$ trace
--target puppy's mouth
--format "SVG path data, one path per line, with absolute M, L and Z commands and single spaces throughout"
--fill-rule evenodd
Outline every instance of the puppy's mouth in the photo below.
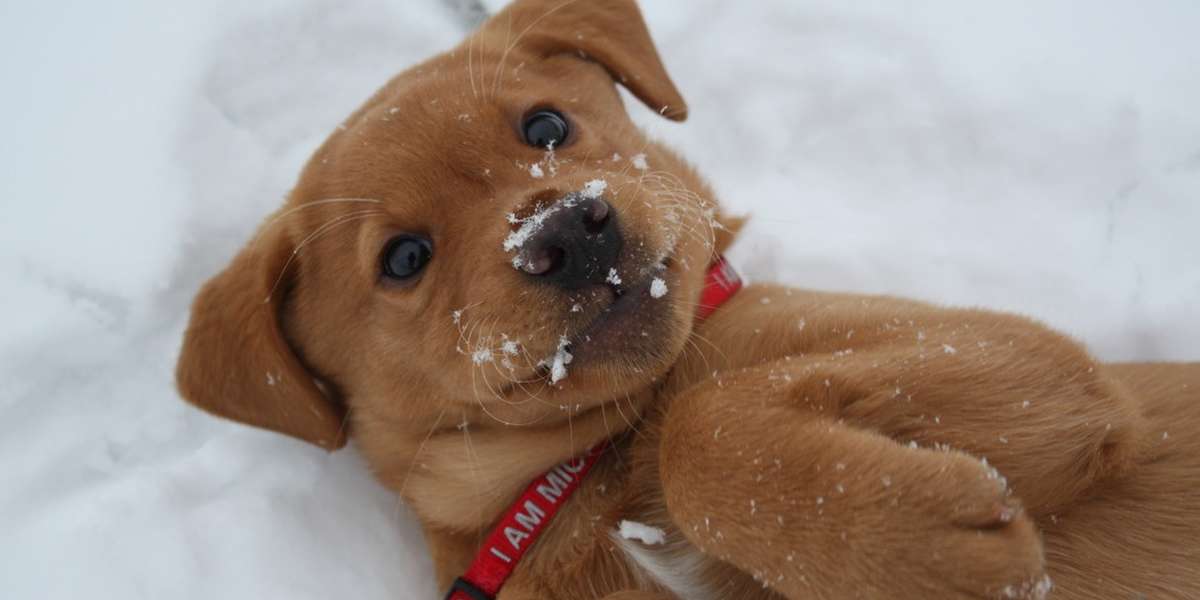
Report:
M 612 299 L 606 308 L 579 333 L 576 337 L 581 339 L 580 348 L 594 350 L 593 354 L 606 349 L 622 335 L 624 328 L 637 327 L 642 320 L 637 317 L 653 317 L 652 310 L 649 306 L 651 299 L 650 289 L 653 280 L 647 279 L 631 287 L 626 287 L 611 285 L 607 287 Z
M 653 355 L 661 337 L 670 325 L 671 301 L 668 295 L 673 284 L 670 259 L 665 259 L 646 271 L 636 282 L 621 281 L 610 282 L 589 294 L 590 311 L 577 302 L 570 310 L 583 314 L 577 326 L 562 335 L 554 351 L 539 363 L 537 375 L 553 385 L 561 385 L 573 370 L 606 367 L 612 369 L 627 368 L 638 369 L 637 365 Z

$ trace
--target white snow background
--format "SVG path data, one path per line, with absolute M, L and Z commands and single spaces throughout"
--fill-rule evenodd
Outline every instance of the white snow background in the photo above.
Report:
M 261 217 L 281 202 L 304 160 L 328 132 L 392 73 L 459 40 L 463 31 L 438 0 L 28 2 L 0 4 L 0 113 L 4 121 L 0 177 L 0 595 L 10 598 L 434 598 L 429 561 L 411 515 L 371 479 L 353 448 L 330 455 L 290 439 L 212 419 L 184 405 L 172 387 L 172 370 L 191 295 L 244 242 Z M 692 107 L 689 122 L 674 126 L 631 102 L 634 117 L 700 165 L 728 207 L 755 217 L 733 256 L 751 276 L 819 288 L 900 294 L 946 303 L 990 306 L 1030 314 L 1081 338 L 1104 359 L 1200 360 L 1200 3 L 1090 1 L 1021 3 L 644 0 L 644 9 L 669 69 Z

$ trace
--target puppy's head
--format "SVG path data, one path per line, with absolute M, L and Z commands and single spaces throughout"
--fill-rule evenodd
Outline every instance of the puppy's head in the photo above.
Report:
M 269 219 L 227 269 L 208 282 L 196 299 L 178 370 L 179 386 L 187 400 L 222 416 L 289 434 L 330 449 L 343 445 L 349 428 L 361 437 L 418 440 L 437 429 L 467 424 L 500 429 L 512 424 L 548 427 L 651 384 L 676 361 L 690 333 L 704 271 L 720 241 L 709 190 L 682 161 L 645 137 L 628 118 L 615 85 L 620 84 L 666 118 L 683 120 L 687 106 L 666 73 L 633 0 L 520 0 L 494 17 L 460 46 L 396 76 L 345 122 L 314 155 L 284 207 Z

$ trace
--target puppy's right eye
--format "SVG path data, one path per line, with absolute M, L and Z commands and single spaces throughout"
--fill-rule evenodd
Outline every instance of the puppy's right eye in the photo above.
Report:
M 398 280 L 407 280 L 418 274 L 432 258 L 432 245 L 429 239 L 415 236 L 406 235 L 395 238 L 388 243 L 382 256 L 382 266 L 383 274 L 390 278 Z
M 569 126 L 562 114 L 553 110 L 541 110 L 528 116 L 525 120 L 523 126 L 523 133 L 526 143 L 531 146 L 539 148 L 553 148 L 562 146 L 569 134 Z

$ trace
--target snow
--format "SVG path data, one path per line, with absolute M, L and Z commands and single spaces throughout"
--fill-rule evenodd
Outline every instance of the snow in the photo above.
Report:
M 581 195 L 585 198 L 592 199 L 599 198 L 607 188 L 607 182 L 602 179 L 594 179 L 585 183 L 584 189 L 582 190 Z
M 1042 600 L 1046 599 L 1053 588 L 1053 583 L 1050 576 L 1046 575 L 1038 579 L 1018 586 L 1011 585 L 1003 587 L 1000 594 L 1002 598 L 1028 598 L 1034 600 Z
M 662 529 L 644 524 L 639 522 L 627 520 L 621 520 L 618 525 L 618 533 L 623 539 L 630 540 L 636 540 L 648 545 L 659 545 L 665 543 L 665 533 Z
M 645 153 L 638 153 L 631 158 L 631 163 L 634 168 L 639 170 L 644 171 L 648 169 L 648 165 Z
M 537 206 L 533 213 L 525 218 L 520 218 L 512 213 L 506 213 L 505 218 L 508 223 L 521 225 L 515 230 L 510 232 L 503 242 L 503 249 L 508 253 L 519 249 L 534 235 L 543 228 L 547 219 L 562 209 L 576 206 L 582 198 L 592 199 L 597 198 L 605 191 L 607 184 L 604 180 L 595 179 L 586 182 L 582 190 L 571 192 L 553 203 Z M 515 268 L 520 268 L 523 262 L 521 256 L 514 256 L 512 263 Z M 541 177 L 539 168 L 537 177 Z
M 353 447 L 330 455 L 290 439 L 213 419 L 181 403 L 173 389 L 172 371 L 190 300 L 201 282 L 225 264 L 294 183 L 298 169 L 324 137 L 394 72 L 458 41 L 461 31 L 435 0 L 165 3 L 135 0 L 119 3 L 7 3 L 0 7 L 0 74 L 11 92 L 0 97 L 7 144 L 0 148 L 0 415 L 0 576 L 6 598 L 326 598 L 353 589 L 358 598 L 437 597 L 420 531 L 405 508 L 372 479 Z M 1195 2 L 991 3 L 823 3 L 806 0 L 762 0 L 751 5 L 715 0 L 642 2 L 669 70 L 690 105 L 689 121 L 675 125 L 630 100 L 634 119 L 697 165 L 730 209 L 753 217 L 730 256 L 749 276 L 817 288 L 906 295 L 944 303 L 996 307 L 1031 315 L 1083 339 L 1103 359 L 1200 360 L 1200 245 L 1194 237 L 1200 214 L 1200 48 L 1193 33 L 1200 9 Z
M 535 234 L 541 230 L 548 218 L 563 208 L 571 205 L 570 195 L 566 200 L 562 200 L 546 205 L 538 207 L 530 216 L 523 219 L 507 218 L 511 224 L 514 220 L 521 225 L 506 237 L 502 246 L 506 252 L 511 252 L 520 248 Z
M 491 348 L 481 348 L 475 350 L 471 355 L 473 364 L 477 365 L 477 366 L 493 362 L 494 358 Z
M 615 268 L 610 268 L 605 281 L 613 285 L 619 285 L 623 282 L 618 272 Z
M 664 280 L 656 277 L 652 280 L 650 288 L 650 295 L 656 299 L 661 298 L 668 293 L 668 286 Z
M 571 341 L 565 337 L 561 337 L 556 352 L 549 361 L 550 367 L 550 383 L 556 384 L 565 379 L 568 375 L 567 366 L 573 361 L 573 356 L 568 350 Z

